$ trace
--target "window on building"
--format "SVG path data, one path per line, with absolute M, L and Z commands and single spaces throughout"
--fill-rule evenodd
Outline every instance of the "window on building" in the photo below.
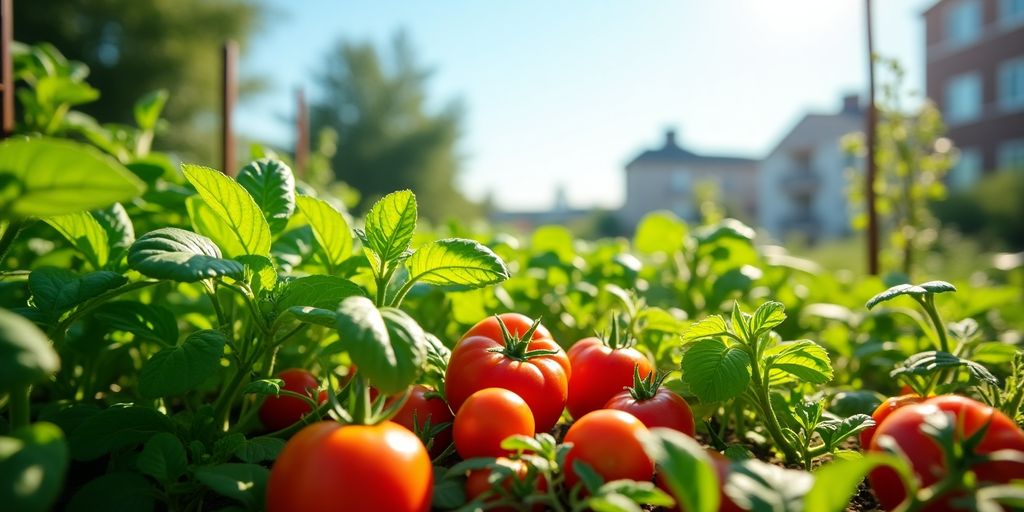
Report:
M 1014 24 L 1024 22 L 1024 0 L 1001 0 L 1000 5 L 1000 11 L 999 18 L 1001 23 L 1006 24 Z
M 674 192 L 687 192 L 690 190 L 692 183 L 692 177 L 690 171 L 686 169 L 676 169 L 672 171 L 671 178 L 671 187 Z
M 953 45 L 962 45 L 970 43 L 978 39 L 982 32 L 982 8 L 980 0 L 963 0 L 946 9 L 946 31 L 948 39 Z
M 1004 61 L 999 67 L 998 84 L 999 104 L 1001 108 L 1009 110 L 1015 109 L 1024 108 L 1024 57 Z
M 997 161 L 999 170 L 1005 170 L 1024 171 L 1024 139 L 1016 139 L 1003 142 L 998 149 Z
M 982 113 L 982 92 L 981 79 L 979 73 L 969 73 L 955 76 L 947 82 L 945 94 L 945 117 L 950 122 L 963 122 L 977 119 Z
M 979 180 L 982 170 L 982 156 L 979 148 L 966 148 L 961 150 L 959 157 L 956 163 L 951 170 L 949 181 L 951 187 L 955 189 L 967 189 Z

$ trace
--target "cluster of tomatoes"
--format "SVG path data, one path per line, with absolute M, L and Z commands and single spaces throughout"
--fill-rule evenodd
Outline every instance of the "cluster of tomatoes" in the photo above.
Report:
M 347 510 L 429 510 L 433 477 L 430 461 L 453 443 L 460 458 L 494 457 L 522 481 L 528 470 L 523 462 L 506 458 L 511 452 L 501 446 L 506 437 L 551 431 L 566 410 L 575 420 L 562 441 L 573 444 L 565 460 L 565 483 L 570 488 L 580 481 L 574 461 L 584 462 L 606 481 L 621 479 L 650 481 L 655 471 L 640 442 L 641 432 L 654 427 L 672 428 L 693 436 L 694 418 L 684 398 L 661 386 L 647 356 L 634 348 L 593 337 L 580 340 L 566 352 L 552 338 L 549 330 L 520 314 L 508 313 L 480 321 L 464 335 L 452 352 L 444 381 L 444 395 L 421 384 L 413 387 L 404 405 L 391 420 L 375 425 L 348 425 L 323 421 L 304 428 L 290 440 L 275 462 L 268 485 L 267 510 L 317 510 L 344 502 Z M 266 428 L 281 430 L 311 411 L 311 402 L 292 396 L 268 397 L 259 413 Z M 284 390 L 309 396 L 319 387 L 315 377 L 302 370 L 290 370 L 280 373 Z M 465 486 L 467 499 L 478 498 L 492 488 L 489 469 L 470 471 Z M 547 481 L 535 478 L 527 492 L 547 491 Z M 424 425 L 445 426 L 421 441 Z M 506 488 L 521 482 L 506 482 Z
M 582 462 L 606 481 L 625 479 L 650 482 L 656 471 L 640 440 L 646 429 L 663 426 L 694 436 L 694 417 L 685 399 L 664 387 L 646 356 L 634 348 L 594 337 L 578 341 L 566 353 L 543 326 L 522 315 L 511 313 L 483 320 L 468 331 L 453 350 L 444 380 L 444 394 L 420 384 L 413 387 L 401 409 L 390 420 L 374 425 L 344 425 L 328 420 L 305 427 L 289 441 L 274 465 L 268 485 L 267 510 L 335 510 L 340 502 L 346 510 L 429 511 L 434 480 L 431 458 L 445 455 L 452 445 L 462 460 L 488 456 L 507 468 L 505 480 L 496 483 L 489 468 L 469 471 L 464 485 L 467 499 L 496 499 L 493 489 L 499 484 L 512 496 L 547 492 L 550 482 L 531 473 L 525 462 L 512 459 L 501 443 L 513 435 L 531 436 L 552 430 L 566 411 L 574 420 L 561 441 L 571 445 L 563 465 L 565 487 L 570 490 L 580 482 L 576 461 Z M 1011 419 L 988 406 L 965 397 L 948 395 L 926 398 L 911 394 L 888 399 L 872 414 L 877 426 L 860 433 L 861 446 L 868 452 L 899 450 L 910 464 L 921 488 L 929 487 L 956 472 L 973 474 L 980 483 L 1004 483 L 1024 478 L 1024 463 L 985 457 L 1000 450 L 1024 451 L 1024 433 Z M 978 434 L 969 465 L 952 469 L 939 445 L 921 428 L 935 412 L 944 412 L 955 424 L 957 445 Z M 311 403 L 289 395 L 266 399 L 260 410 L 261 421 L 270 429 L 286 428 L 311 411 Z M 908 496 L 902 480 L 891 467 L 882 466 L 872 471 L 869 479 L 881 505 L 889 511 L 899 506 Z M 299 369 L 281 372 L 283 389 L 311 397 L 319 385 L 314 376 Z M 930 502 L 923 510 L 948 510 L 960 495 L 953 490 Z M 717 452 L 709 451 L 721 482 L 727 481 L 731 462 Z M 741 510 L 723 493 L 721 510 Z M 327 398 L 322 391 L 317 398 L 321 403 Z

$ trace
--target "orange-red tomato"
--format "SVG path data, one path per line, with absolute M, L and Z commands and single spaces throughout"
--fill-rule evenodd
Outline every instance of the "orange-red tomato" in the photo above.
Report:
M 522 497 L 514 495 L 516 486 L 524 483 L 528 477 L 528 465 L 522 461 L 501 457 L 496 460 L 497 464 L 511 468 L 514 473 L 497 484 L 507 492 L 513 493 L 514 497 Z M 472 470 L 468 475 L 465 485 L 465 489 L 467 500 L 474 500 L 495 487 L 488 481 L 491 474 L 491 469 Z M 523 489 L 524 493 L 543 492 L 547 490 L 547 480 L 539 473 L 535 478 L 532 489 Z M 497 507 L 486 509 L 493 512 L 513 512 L 520 509 L 509 507 Z M 543 509 L 543 505 L 535 505 L 530 509 L 538 512 Z M 499 496 L 492 496 L 484 501 L 488 502 L 497 500 Z M 512 478 L 517 480 L 514 484 Z
M 548 431 L 556 424 L 564 409 L 568 393 L 568 380 L 571 373 L 569 362 L 565 352 L 539 327 L 530 338 L 512 352 L 501 334 L 497 318 L 488 318 L 470 329 L 453 351 L 446 374 L 445 389 L 450 404 L 456 412 L 471 394 L 485 388 L 494 387 L 507 389 L 519 395 L 529 406 L 535 419 L 537 431 Z M 499 316 L 512 335 L 525 335 L 532 322 L 523 315 L 508 313 Z M 551 351 L 551 354 L 529 356 L 529 351 Z
M 502 441 L 513 435 L 533 436 L 535 432 L 535 423 L 530 408 L 524 400 L 513 392 L 500 388 L 487 388 L 476 392 L 467 399 L 456 413 L 453 426 L 453 432 L 456 450 L 463 459 L 478 457 L 498 457 L 512 453 L 500 447 Z
M 636 417 L 622 411 L 603 409 L 586 414 L 571 426 L 565 436 L 564 442 L 573 444 L 565 460 L 566 483 L 571 488 L 580 480 L 573 467 L 573 463 L 578 460 L 587 464 L 607 481 L 622 479 L 630 479 L 638 481 L 650 481 L 654 471 L 653 463 L 646 454 L 640 438 L 647 429 Z
M 289 396 L 267 397 L 260 407 L 259 414 L 260 419 L 264 426 L 273 431 L 284 429 L 299 421 L 305 415 L 312 411 L 310 404 L 297 397 Z M 300 369 L 289 369 L 279 372 L 276 376 L 284 381 L 282 389 L 311 397 L 320 384 L 310 372 Z M 326 391 L 320 391 L 317 397 L 318 404 L 326 401 L 327 395 Z
M 429 422 L 431 429 L 442 423 L 451 423 L 454 417 L 448 405 L 443 399 L 436 395 L 427 398 L 427 394 L 436 393 L 431 389 L 422 385 L 414 385 L 407 400 L 391 420 L 414 432 L 421 429 Z M 443 452 L 452 442 L 451 424 L 434 436 L 430 451 L 431 455 L 435 457 Z
M 695 433 L 695 426 L 692 412 L 687 402 L 679 395 L 666 388 L 660 388 L 653 397 L 645 400 L 635 400 L 627 389 L 614 396 L 605 406 L 605 408 L 620 410 L 631 414 L 641 421 L 647 428 L 663 427 L 672 429 L 693 437 Z
M 920 429 L 926 417 L 939 412 L 951 415 L 957 428 L 956 440 L 960 441 L 969 437 L 988 423 L 988 428 L 975 452 L 982 454 L 1006 449 L 1024 451 L 1024 432 L 1008 417 L 989 406 L 965 397 L 950 395 L 945 395 L 927 399 L 922 403 L 908 405 L 894 411 L 878 427 L 870 447 L 870 451 L 884 451 L 879 441 L 884 437 L 890 437 L 906 457 L 923 488 L 939 481 L 947 472 L 947 462 L 941 449 L 936 442 Z M 906 491 L 895 471 L 888 467 L 880 467 L 869 473 L 869 480 L 881 506 L 887 510 L 895 509 L 906 497 Z M 1000 484 L 1024 478 L 1024 463 L 1007 461 L 977 463 L 972 469 L 980 483 Z M 932 511 L 951 510 L 956 493 L 949 493 L 926 506 L 923 510 Z
M 567 351 L 572 373 L 568 386 L 568 398 L 566 406 L 573 418 L 579 418 L 587 413 L 601 408 L 614 396 L 633 383 L 634 370 L 638 368 L 641 378 L 646 378 L 652 369 L 651 364 L 645 355 L 634 348 L 626 347 L 614 349 L 597 337 L 589 337 L 577 342 Z
M 924 401 L 926 398 L 916 394 L 905 394 L 898 396 L 889 398 L 879 405 L 872 414 L 872 418 L 875 422 L 875 425 L 861 432 L 859 436 L 862 449 L 867 449 L 871 444 L 872 440 L 879 425 L 896 410 L 904 406 Z
M 424 512 L 430 510 L 433 488 L 433 473 L 430 458 L 419 439 L 407 429 L 390 421 L 375 425 L 357 425 L 343 426 L 335 422 L 325 421 L 307 426 L 289 441 L 273 465 L 267 485 L 266 505 L 268 512 L 286 512 L 299 510 L 309 512 L 345 510 L 351 512 L 376 512 L 384 510 L 398 512 Z

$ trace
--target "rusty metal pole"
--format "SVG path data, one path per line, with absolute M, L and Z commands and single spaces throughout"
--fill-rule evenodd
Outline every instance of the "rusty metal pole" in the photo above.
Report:
M 233 41 L 227 41 L 223 44 L 222 53 L 222 105 L 221 120 L 222 164 L 221 169 L 223 173 L 230 176 L 234 175 L 235 161 L 235 149 L 233 127 L 233 112 L 237 101 L 238 81 L 237 71 L 238 51 L 238 44 Z
M 866 135 L 866 167 L 865 188 L 866 206 L 868 218 L 867 227 L 867 266 L 869 275 L 877 275 L 879 271 L 879 234 L 878 217 L 876 207 L 876 191 L 875 187 L 877 170 L 876 154 L 877 136 L 877 110 L 875 104 L 875 75 L 872 12 L 872 0 L 865 0 L 866 32 L 868 56 L 868 99 L 865 131 Z
M 308 110 L 303 89 L 301 87 L 296 89 L 296 100 L 297 104 L 296 123 L 296 136 L 294 152 L 294 165 L 296 174 L 301 177 L 305 175 L 306 168 L 308 161 L 310 147 L 309 138 L 309 129 Z
M 14 91 L 13 66 L 11 54 L 11 50 L 13 35 L 13 0 L 0 0 L 0 138 L 5 138 L 11 135 L 14 129 Z

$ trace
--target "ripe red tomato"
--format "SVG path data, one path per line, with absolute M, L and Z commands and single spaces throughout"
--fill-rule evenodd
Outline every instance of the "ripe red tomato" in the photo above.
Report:
M 579 418 L 587 413 L 601 408 L 614 396 L 633 383 L 634 371 L 638 368 L 641 378 L 646 377 L 651 371 L 651 364 L 645 355 L 631 347 L 613 348 L 599 338 L 589 337 L 577 342 L 567 351 L 572 373 L 568 386 L 567 407 L 573 418 Z
M 280 396 L 276 397 L 268 397 L 260 407 L 259 414 L 260 419 L 264 426 L 273 431 L 284 429 L 299 421 L 302 417 L 312 411 L 310 404 L 296 397 L 288 396 Z M 316 390 L 319 386 L 319 382 L 310 372 L 300 369 L 290 369 L 279 372 L 276 376 L 284 381 L 282 389 L 312 397 L 314 396 L 310 390 Z M 320 391 L 317 398 L 318 404 L 326 401 L 327 395 L 326 391 Z
M 871 446 L 871 442 L 879 425 L 896 410 L 904 406 L 924 401 L 926 398 L 916 394 L 905 394 L 898 396 L 889 398 L 879 405 L 872 414 L 872 418 L 875 422 L 875 425 L 861 432 L 859 437 L 862 449 L 866 449 Z
M 375 512 L 383 510 L 402 512 L 421 512 L 430 510 L 433 485 L 433 473 L 429 456 L 418 438 L 405 428 L 390 421 L 375 425 L 355 425 L 343 426 L 335 422 L 325 421 L 307 426 L 289 441 L 273 465 L 267 485 L 266 505 L 268 512 L 282 512 L 300 510 L 307 512 L 344 510 L 352 512 Z
M 573 467 L 574 461 L 579 460 L 590 466 L 607 481 L 622 479 L 630 479 L 638 481 L 650 481 L 654 471 L 653 463 L 646 454 L 640 439 L 647 428 L 635 417 L 622 411 L 603 409 L 586 414 L 571 426 L 565 436 L 564 442 L 573 444 L 565 460 L 566 483 L 571 488 L 580 480 Z
M 542 475 L 537 474 L 534 481 L 527 483 L 529 469 L 527 464 L 520 460 L 515 460 L 502 457 L 496 459 L 497 464 L 508 467 L 515 472 L 512 476 L 505 478 L 495 485 L 500 486 L 514 498 L 522 498 L 536 492 L 545 492 L 547 488 L 547 481 Z M 488 480 L 491 474 L 491 469 L 480 469 L 469 472 L 465 485 L 466 498 L 470 501 L 475 499 L 495 488 Z M 510 507 L 486 508 L 493 512 L 514 512 L 521 509 Z M 539 504 L 531 507 L 531 510 L 540 511 L 544 506 Z M 488 502 L 498 500 L 499 496 L 495 495 L 483 501 Z
M 511 454 L 499 446 L 509 436 L 520 434 L 532 437 L 535 433 L 535 422 L 528 404 L 520 397 L 513 392 L 500 388 L 487 388 L 476 392 L 466 400 L 455 415 L 453 431 L 456 450 L 463 459 L 478 457 L 497 457 Z
M 637 418 L 648 428 L 663 427 L 672 429 L 693 437 L 695 433 L 695 425 L 692 412 L 687 402 L 679 395 L 666 388 L 658 388 L 653 397 L 645 398 L 640 396 L 634 397 L 631 390 L 624 390 L 616 395 L 604 405 L 606 409 L 615 409 L 629 413 Z
M 471 394 L 484 388 L 495 387 L 507 389 L 519 395 L 528 404 L 535 418 L 537 431 L 548 431 L 556 424 L 564 409 L 568 393 L 568 380 L 571 374 L 569 361 L 564 351 L 539 325 L 529 340 L 519 340 L 529 331 L 531 323 L 526 316 L 509 313 L 499 316 L 512 337 L 506 340 L 496 318 L 488 318 L 470 329 L 453 351 L 445 377 L 445 390 L 452 408 L 457 411 Z
M 926 487 L 940 480 L 946 471 L 946 463 L 941 448 L 920 429 L 925 417 L 936 412 L 942 412 L 954 416 L 957 427 L 957 439 L 961 440 L 971 436 L 987 423 L 991 422 L 976 452 L 982 454 L 1005 449 L 1024 451 L 1024 432 L 1008 417 L 986 405 L 965 397 L 950 395 L 945 395 L 927 399 L 921 403 L 904 406 L 892 412 L 878 428 L 870 446 L 870 451 L 883 451 L 879 441 L 885 436 L 891 437 L 905 455 L 922 486 Z M 870 473 L 869 480 L 881 505 L 888 510 L 895 508 L 906 498 L 906 492 L 895 471 L 887 467 L 880 467 Z M 971 468 L 981 483 L 1007 483 L 1015 479 L 1024 479 L 1024 464 L 1013 462 L 984 462 Z M 950 493 L 930 504 L 924 510 L 934 511 L 949 510 L 953 507 L 949 502 L 955 497 L 956 493 Z
M 724 492 L 724 488 L 730 474 L 732 462 L 726 457 L 720 453 L 710 449 L 705 450 L 711 458 L 715 468 L 718 480 L 720 500 L 718 512 L 740 512 L 743 510 L 732 501 Z M 675 496 L 665 481 L 661 473 L 656 474 L 656 485 L 661 489 L 670 495 Z M 677 504 L 671 509 L 677 512 L 681 511 L 678 498 L 676 498 Z
M 451 423 L 454 417 L 447 403 L 431 389 L 422 385 L 414 385 L 407 400 L 391 420 L 407 428 L 415 433 L 426 425 L 428 421 L 431 429 L 442 423 Z M 430 454 L 435 457 L 443 452 L 452 442 L 451 424 L 435 436 L 431 445 Z M 432 394 L 428 399 L 427 394 Z

